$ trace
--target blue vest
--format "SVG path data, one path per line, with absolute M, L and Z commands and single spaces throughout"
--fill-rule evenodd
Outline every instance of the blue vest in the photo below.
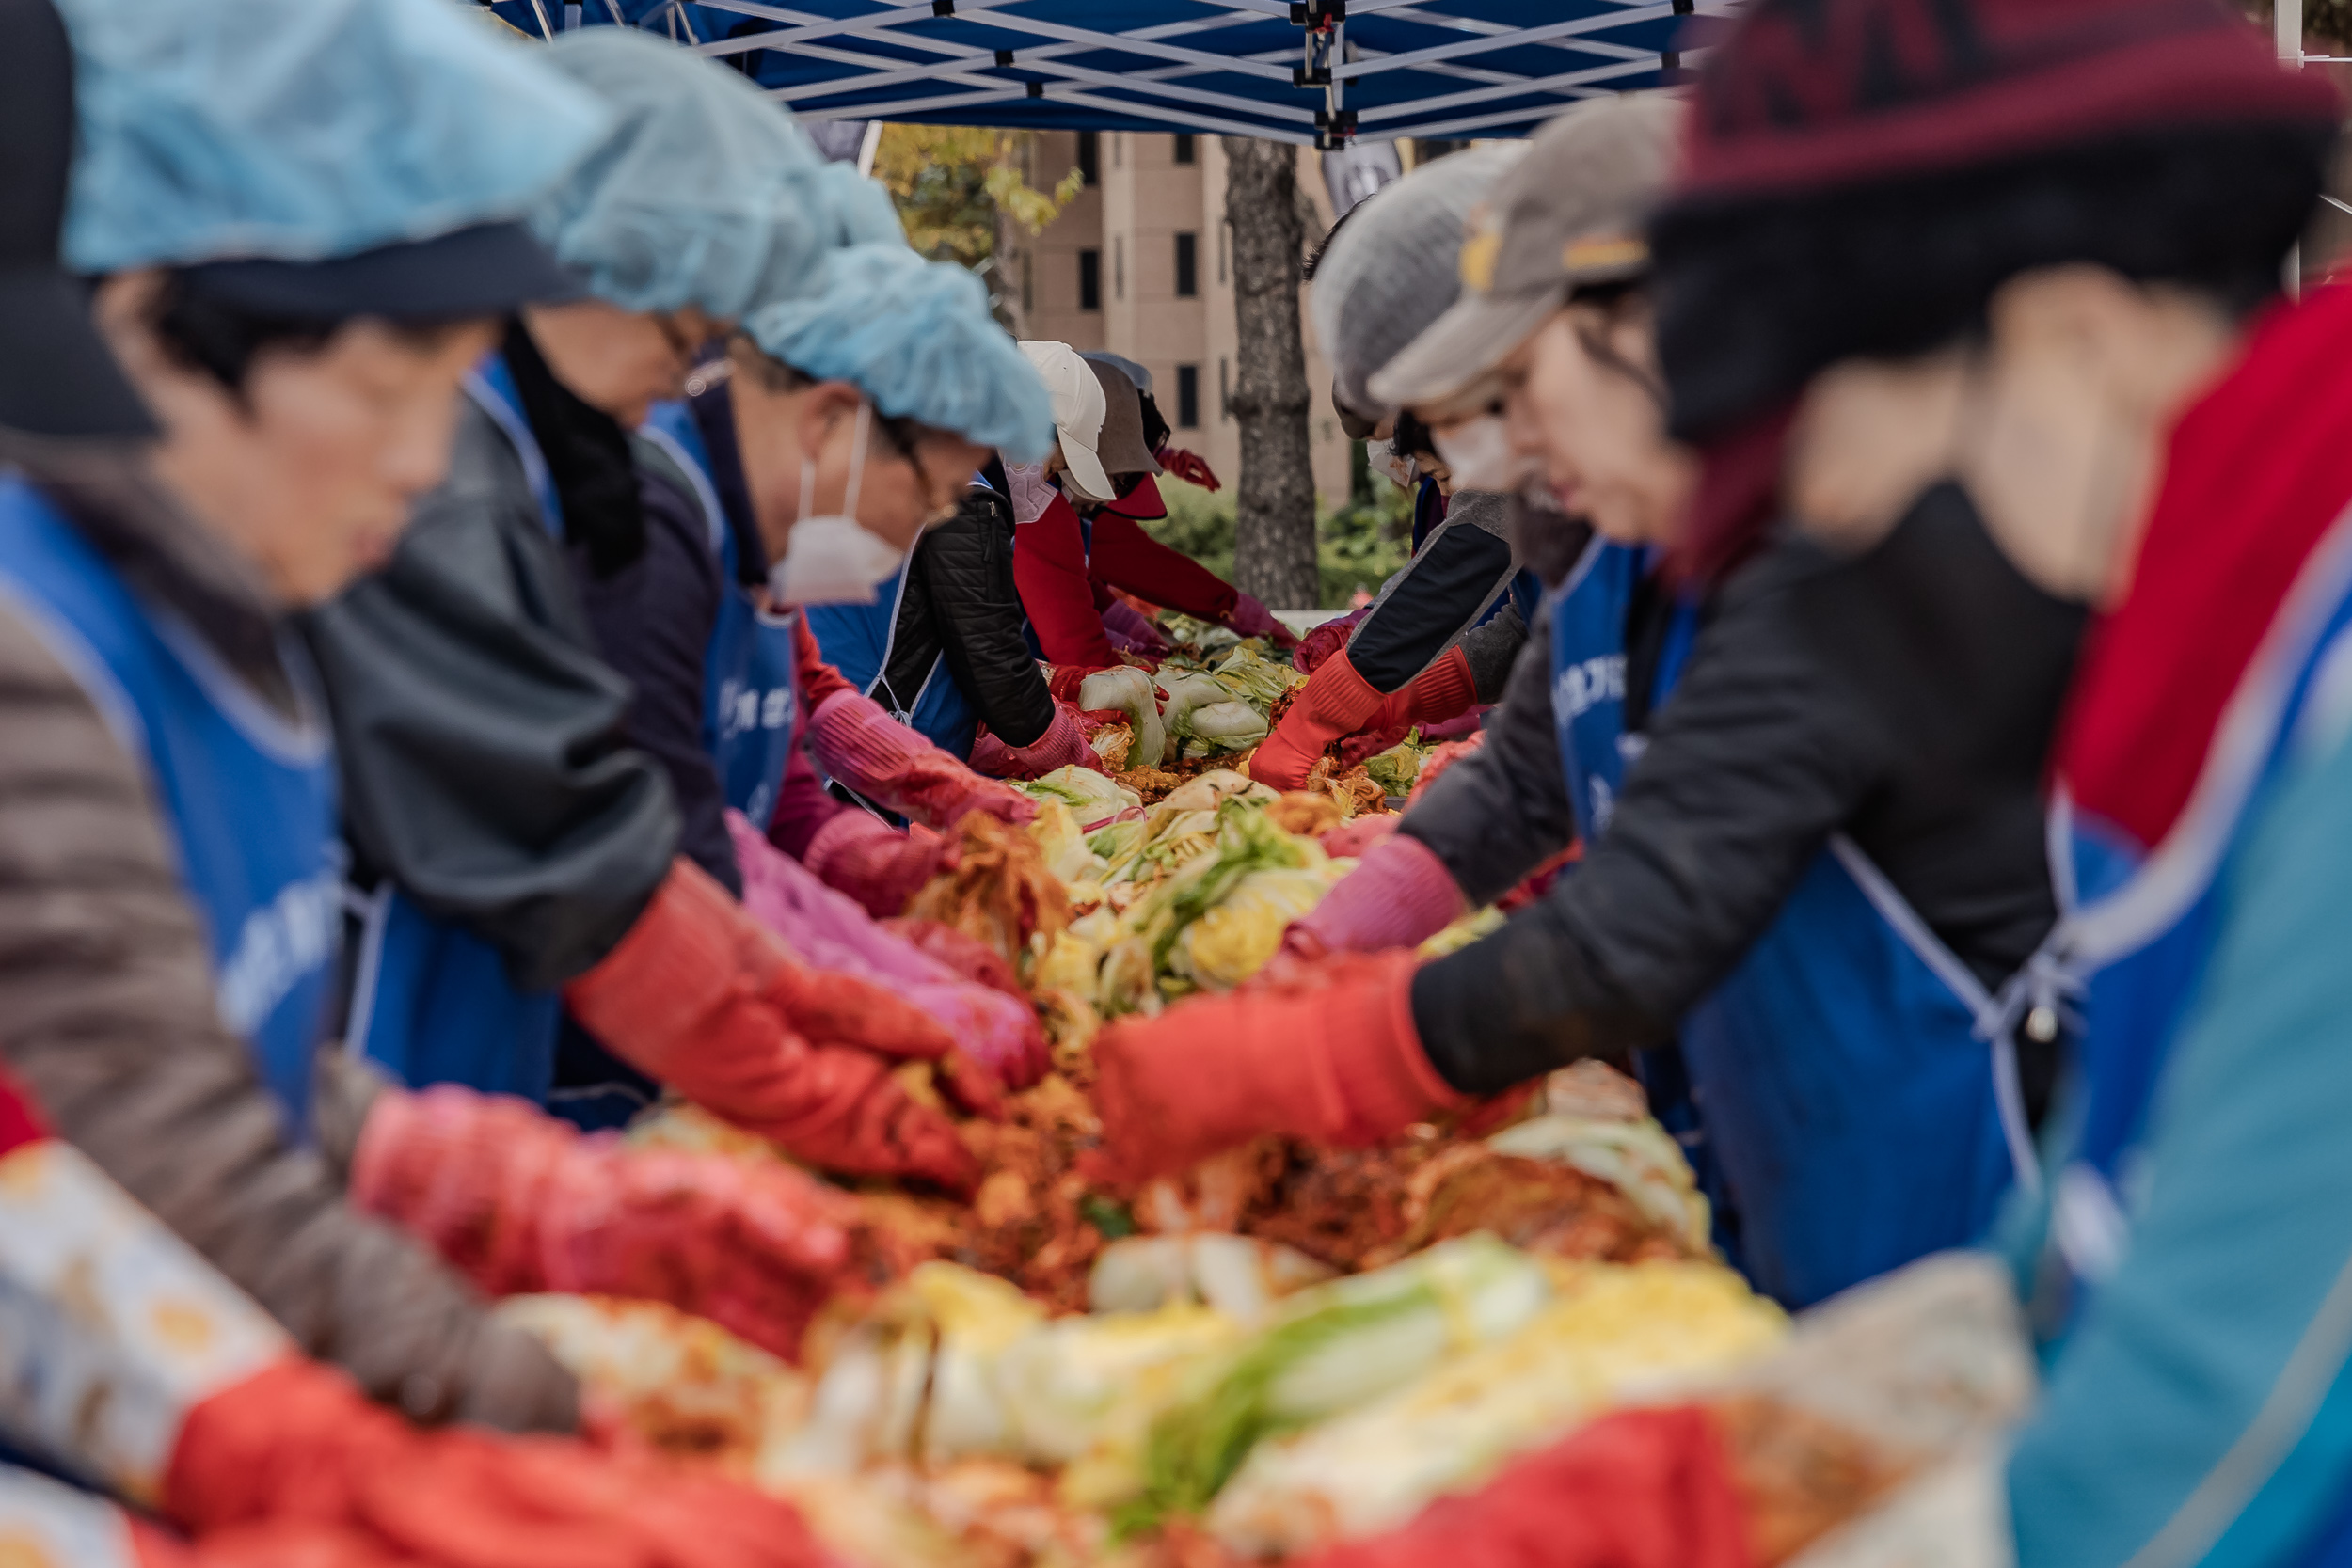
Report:
M 2011 1180 L 2037 1180 L 2016 1079 L 2010 1013 L 1929 929 L 1870 861 L 1841 833 L 1821 851 L 1768 928 L 1722 984 L 1684 1018 L 1680 1037 L 1694 1096 L 1739 1213 L 1741 1263 L 1759 1288 L 1794 1307 L 1808 1305 L 1929 1252 L 1971 1242 L 1989 1226 Z M 1587 841 L 1603 831 L 1638 738 L 1624 733 L 1624 625 L 1633 592 L 1649 565 L 1645 552 L 1597 541 L 1554 598 L 1552 633 L 1554 717 L 1572 800 Z M 1655 684 L 1661 702 L 1679 674 L 1696 626 L 1689 608 L 1680 610 Z
M 562 1002 L 555 991 L 522 991 L 510 983 L 498 949 L 460 926 L 430 915 L 388 880 L 354 898 L 361 912 L 359 952 L 352 984 L 344 1042 L 410 1087 L 444 1082 L 545 1101 L 551 1083 Z M 564 530 L 557 493 L 503 359 L 493 354 L 467 376 L 466 393 L 503 432 L 517 452 L 549 533 L 560 538 Z
M 980 716 L 947 667 L 944 653 L 934 657 L 916 689 L 908 693 L 891 689 L 886 678 L 913 557 L 912 552 L 892 578 L 881 585 L 872 604 L 815 606 L 807 610 L 810 626 L 824 657 L 849 681 L 882 706 L 893 718 L 914 729 L 960 760 L 970 757 Z M 976 474 L 975 484 L 985 484 L 985 479 Z M 1084 534 L 1090 548 L 1090 528 Z
M 0 479 L 0 588 L 105 715 L 118 738 L 142 762 L 176 853 L 183 887 L 207 930 L 221 1021 L 251 1047 L 264 1079 L 295 1126 L 308 1123 L 313 1054 L 323 1034 L 341 937 L 342 867 L 329 735 L 314 717 L 291 723 L 272 712 L 184 626 L 138 602 L 111 566 L 36 489 L 11 476 Z M 289 667 L 298 677 L 307 668 L 290 655 Z
M 797 673 L 796 612 L 771 612 L 739 579 L 739 560 L 736 537 L 711 480 L 712 461 L 691 409 L 682 402 L 656 404 L 640 433 L 684 472 L 703 514 L 723 578 L 722 599 L 707 649 L 703 741 L 718 769 L 726 801 L 763 831 L 772 816 L 782 778 L 805 717 Z
M 2056 988 L 2086 999 L 2079 1040 L 2080 1119 L 2071 1150 L 2052 1188 L 2050 1248 L 2070 1279 L 2068 1317 L 2119 1261 L 2127 1237 L 2136 1157 L 2156 1085 L 2210 958 L 2220 921 L 2217 890 L 2243 825 L 2295 754 L 2315 686 L 2341 688 L 2352 639 L 2352 535 L 2341 528 L 2307 564 L 2289 602 L 2234 691 L 2188 803 L 2161 845 L 2148 851 L 2119 828 L 2077 813 L 2062 794 L 2053 806 L 2050 837 L 2060 919 L 2039 957 L 2055 971 Z

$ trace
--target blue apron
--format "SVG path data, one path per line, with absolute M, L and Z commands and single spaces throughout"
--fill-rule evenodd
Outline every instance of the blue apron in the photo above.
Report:
M 1800 1307 L 1936 1249 L 1968 1243 L 1989 1227 L 2011 1180 L 2038 1180 L 2015 1075 L 2011 1006 L 1988 993 L 1853 844 L 1839 834 L 1822 850 L 1773 921 L 1728 977 L 1684 1018 L 1680 1038 L 1694 1095 L 1739 1213 L 1741 1265 L 1761 1290 Z M 1639 737 L 1624 734 L 1624 626 L 1632 594 L 1649 565 L 1644 552 L 1597 540 L 1554 599 L 1552 634 L 1555 722 L 1579 824 L 1589 836 L 1605 831 L 1626 764 L 1640 752 Z M 1678 677 L 1695 630 L 1695 616 L 1683 610 L 1654 684 L 1661 702 Z
M 969 757 L 978 729 L 979 714 L 949 671 L 943 654 L 937 655 L 912 693 L 894 690 L 886 679 L 913 553 L 882 586 L 872 604 L 815 606 L 807 610 L 810 627 L 827 662 L 898 720 L 961 760 Z M 1090 528 L 1084 535 L 1090 547 Z M 986 482 L 976 474 L 976 485 Z
M 782 778 L 805 718 L 797 672 L 796 612 L 771 612 L 739 579 L 738 541 L 711 480 L 712 459 L 691 407 L 681 402 L 657 404 L 639 432 L 684 472 L 702 512 L 723 578 L 723 594 L 706 654 L 704 744 L 717 767 L 726 801 L 763 832 L 772 816 Z
M 408 1086 L 451 1083 L 545 1102 L 551 1082 L 562 1005 L 556 991 L 522 991 L 510 983 L 498 949 L 456 924 L 431 916 L 388 880 L 353 896 L 361 915 L 359 948 L 345 1028 L 345 1048 L 364 1055 Z M 548 533 L 560 539 L 564 529 L 557 493 L 506 365 L 495 353 L 467 376 L 466 393 L 501 429 L 518 453 Z
M 2052 870 L 2062 917 L 2038 957 L 2053 974 L 2052 990 L 2085 999 L 2080 1030 L 2081 1118 L 2070 1154 L 2052 1184 L 2049 1242 L 2069 1286 L 2065 1315 L 2070 1321 L 2120 1259 L 2127 1238 L 2136 1159 L 2155 1088 L 2212 953 L 2218 924 L 2218 886 L 2244 823 L 2297 750 L 2314 686 L 2330 664 L 2352 654 L 2352 536 L 2340 532 L 2310 562 L 2291 602 L 2241 681 L 2187 805 L 2161 845 L 2150 852 L 2111 824 L 2078 814 L 2061 793 L 2051 813 Z
M 343 869 L 329 735 L 315 718 L 291 723 L 271 711 L 183 626 L 139 604 L 114 570 L 40 494 L 19 478 L 0 479 L 0 588 L 105 715 L 118 738 L 142 762 L 176 853 L 182 885 L 206 928 L 221 1022 L 246 1042 L 293 1126 L 307 1128 L 314 1052 L 323 1037 L 341 939 Z M 306 668 L 289 655 L 289 670 L 299 678 Z

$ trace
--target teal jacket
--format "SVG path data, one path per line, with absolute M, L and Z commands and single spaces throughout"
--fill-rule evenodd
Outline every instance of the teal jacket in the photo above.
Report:
M 2008 1477 L 2021 1568 L 2170 1568 L 2173 1564 L 2265 1565 L 2352 1560 L 2352 1383 L 2344 1373 L 2352 1354 L 2352 750 L 2341 721 L 2306 745 L 2253 805 L 2222 879 L 2222 923 L 2212 960 L 2152 1106 L 2144 1188 L 2128 1196 L 2136 1212 L 2127 1254 L 2058 1352 L 2042 1403 L 2014 1448 Z

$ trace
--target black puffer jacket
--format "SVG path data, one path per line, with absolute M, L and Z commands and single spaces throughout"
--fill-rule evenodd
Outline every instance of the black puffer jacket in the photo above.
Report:
M 893 711 L 912 703 L 940 660 L 991 733 L 1009 747 L 1028 746 L 1043 735 L 1055 717 L 1052 700 L 1026 634 L 1026 623 L 1012 573 L 1014 518 L 1000 461 L 991 458 L 986 483 L 971 485 L 955 518 L 926 531 L 912 557 L 889 660 L 868 694 Z
M 1546 897 L 1487 939 L 1422 968 L 1412 988 L 1415 1020 L 1434 1066 L 1457 1088 L 1488 1093 L 1577 1057 L 1660 1045 L 1766 928 L 1833 831 L 1848 832 L 1946 944 L 1991 987 L 2026 959 L 2056 916 L 2044 853 L 2040 779 L 2084 622 L 2082 610 L 2042 594 L 2009 567 L 1958 488 L 1931 489 L 1884 542 L 1860 560 L 1843 561 L 1799 538 L 1775 543 L 1724 585 L 1673 696 L 1646 722 L 1647 748 L 1628 773 L 1608 830 Z M 1541 616 L 1483 748 L 1437 782 L 1400 828 L 1438 853 L 1474 904 L 1491 900 L 1574 836 L 1549 705 L 1549 620 Z M 1628 724 L 1642 728 L 1657 639 L 1649 634 L 1669 606 L 1638 602 L 1629 632 Z M 2034 1112 L 2046 1102 L 2052 1050 L 2021 1040 L 2021 1073 Z

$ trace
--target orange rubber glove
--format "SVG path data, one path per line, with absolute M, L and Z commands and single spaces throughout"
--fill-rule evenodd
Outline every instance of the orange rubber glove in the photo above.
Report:
M 373 1561 L 360 1553 L 377 1549 L 387 1561 L 466 1568 L 819 1568 L 832 1560 L 792 1508 L 735 1483 L 649 1459 L 611 1454 L 562 1439 L 502 1439 L 468 1427 L 421 1433 L 366 1401 L 346 1378 L 311 1363 L 289 1359 L 213 1395 L 189 1411 L 172 1451 L 162 1501 L 165 1515 L 198 1538 L 200 1562 L 217 1544 L 226 1561 L 262 1562 L 255 1548 L 274 1536 L 320 1538 L 345 1555 L 280 1553 L 278 1562 L 344 1564 Z
M 673 1150 L 628 1148 L 613 1133 L 585 1134 L 521 1100 L 441 1085 L 418 1093 L 386 1090 L 373 1102 L 353 1158 L 349 1191 L 357 1204 L 400 1225 L 494 1297 L 548 1291 L 660 1301 L 711 1320 L 754 1343 L 797 1362 L 806 1324 L 834 1292 L 850 1264 L 854 1206 L 846 1196 L 784 1165 Z
M 564 988 L 564 1001 L 578 1021 L 622 1058 L 723 1118 L 775 1142 L 811 1164 L 854 1174 L 917 1176 L 962 1193 L 977 1180 L 977 1164 L 944 1115 L 918 1104 L 890 1075 L 894 1064 L 917 1058 L 940 1063 L 949 1091 L 972 1110 L 993 1115 L 999 1107 L 995 1088 L 931 1017 L 869 981 L 802 966 L 708 876 L 682 858 L 626 937 L 596 967 Z
M 1309 678 L 1265 741 L 1251 755 L 1248 768 L 1251 778 L 1281 792 L 1303 788 L 1313 764 L 1333 742 L 1361 730 L 1385 700 L 1357 671 L 1344 648 L 1326 658 Z
M 1409 988 L 1417 958 L 1408 949 L 1375 955 L 1337 955 L 1269 988 L 1183 1001 L 1152 1019 L 1130 1017 L 1112 1022 L 1095 1039 L 1092 1096 L 1104 1128 L 1098 1165 L 1115 1181 L 1136 1182 L 1186 1169 L 1207 1156 L 1263 1134 L 1280 1133 L 1328 1146 L 1364 1146 L 1381 1142 L 1439 1111 L 1470 1103 L 1440 1078 L 1423 1054 L 1411 1017 Z

